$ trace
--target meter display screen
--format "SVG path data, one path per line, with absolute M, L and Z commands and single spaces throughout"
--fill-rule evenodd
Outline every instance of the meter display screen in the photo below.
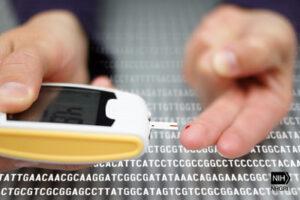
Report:
M 44 86 L 42 86 L 38 99 L 33 103 L 31 107 L 23 112 L 15 114 L 7 114 L 7 120 L 28 121 L 50 122 L 57 123 L 77 124 L 110 126 L 113 124 L 114 120 L 107 117 L 105 113 L 106 103 L 111 99 L 116 99 L 116 95 L 112 92 L 72 87 Z

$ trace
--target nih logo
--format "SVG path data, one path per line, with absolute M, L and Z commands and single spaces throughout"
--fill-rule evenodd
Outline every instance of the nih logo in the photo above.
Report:
M 271 172 L 271 184 L 274 185 L 281 185 L 279 186 L 272 186 L 271 189 L 273 191 L 282 191 L 290 189 L 286 186 L 288 184 L 290 180 L 290 176 L 289 176 L 288 172 Z

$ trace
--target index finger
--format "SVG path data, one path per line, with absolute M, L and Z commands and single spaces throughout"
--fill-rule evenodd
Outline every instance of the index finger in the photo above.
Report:
M 182 145 L 188 149 L 199 149 L 207 147 L 215 144 L 222 133 L 232 124 L 239 112 L 242 108 L 244 103 L 244 95 L 242 91 L 235 87 L 225 93 L 216 100 L 183 130 L 180 135 L 180 141 Z

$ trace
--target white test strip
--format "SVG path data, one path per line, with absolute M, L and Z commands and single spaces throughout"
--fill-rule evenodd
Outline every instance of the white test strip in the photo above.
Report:
M 174 122 L 156 122 L 150 121 L 150 128 L 153 129 L 161 129 L 174 130 L 178 130 L 178 124 Z

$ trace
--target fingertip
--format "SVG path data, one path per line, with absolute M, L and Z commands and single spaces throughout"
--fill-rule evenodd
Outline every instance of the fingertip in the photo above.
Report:
M 217 143 L 217 148 L 219 155 L 225 158 L 236 158 L 241 156 L 244 155 L 243 147 L 240 140 L 237 136 L 232 134 L 232 135 L 225 137 L 221 137 Z
M 34 90 L 30 87 L 22 83 L 11 81 L 3 83 L 0 86 L 0 110 L 3 112 L 12 113 L 19 112 L 24 110 L 30 106 L 34 100 L 36 95 L 35 94 Z
M 198 124 L 189 124 L 183 129 L 180 135 L 180 143 L 187 149 L 195 150 L 198 149 L 205 148 L 205 137 L 202 136 L 205 135 L 205 131 L 206 132 L 204 127 Z
M 31 47 L 29 48 L 21 48 L 11 53 L 5 57 L 2 61 L 0 69 L 0 108 L 1 112 L 14 113 L 23 111 L 29 107 L 36 99 L 38 97 L 39 89 L 43 79 L 44 71 L 43 66 L 46 66 L 37 49 Z
M 100 76 L 96 78 L 92 81 L 91 85 L 101 87 L 110 88 L 114 88 L 110 79 L 106 76 Z

